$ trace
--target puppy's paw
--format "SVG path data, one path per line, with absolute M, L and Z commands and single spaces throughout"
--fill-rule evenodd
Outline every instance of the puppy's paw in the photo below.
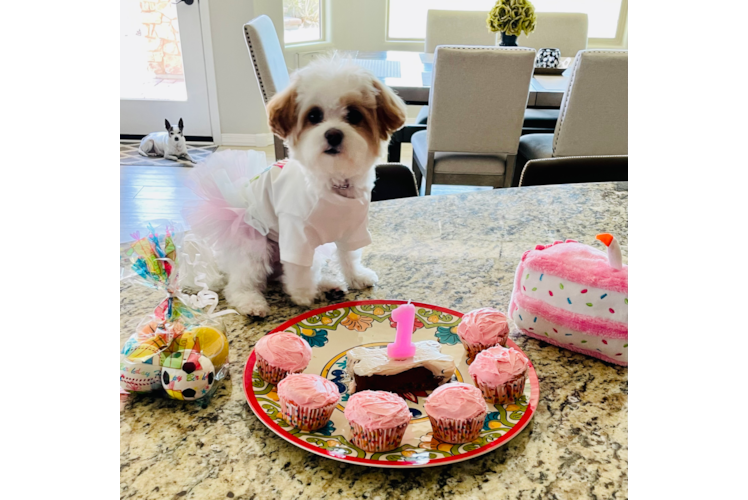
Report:
M 312 305 L 317 295 L 317 291 L 314 289 L 301 289 L 297 288 L 292 290 L 287 290 L 287 292 L 294 303 L 300 306 L 307 307 Z
M 349 285 L 350 289 L 358 290 L 370 287 L 378 282 L 378 275 L 372 270 L 365 267 L 359 267 L 354 270 L 353 275 L 349 277 Z
M 346 293 L 348 290 L 347 284 L 343 280 L 338 277 L 325 276 L 320 279 L 318 286 L 318 290 L 322 293 L 333 292 L 337 292 Z
M 227 300 L 232 307 L 242 314 L 250 316 L 265 317 L 270 313 L 270 309 L 264 296 L 258 292 L 248 291 L 244 291 L 230 295 L 227 295 Z

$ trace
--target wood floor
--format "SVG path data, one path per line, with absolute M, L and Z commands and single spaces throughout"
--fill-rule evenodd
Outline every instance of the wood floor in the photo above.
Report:
M 168 219 L 187 227 L 181 215 L 182 209 L 189 203 L 195 200 L 195 196 L 189 188 L 185 187 L 184 183 L 192 169 L 188 167 L 120 166 L 120 242 L 132 240 L 130 234 L 137 230 L 143 231 L 146 222 L 156 219 Z M 273 148 L 241 148 L 235 147 L 231 149 L 252 149 L 265 151 L 269 165 L 274 161 Z
M 194 194 L 183 184 L 191 172 L 191 167 L 120 166 L 120 243 L 133 240 L 130 234 L 138 230 L 143 232 L 146 222 L 156 219 L 168 219 L 181 224 L 187 229 L 181 213 L 184 207 L 195 200 Z M 460 186 L 434 186 L 431 194 L 436 195 L 492 188 Z M 411 144 L 402 144 L 401 163 L 411 166 L 412 152 Z M 231 149 L 252 149 L 266 152 L 268 164 L 272 164 L 275 160 L 272 146 L 264 148 L 253 148 L 231 147 Z

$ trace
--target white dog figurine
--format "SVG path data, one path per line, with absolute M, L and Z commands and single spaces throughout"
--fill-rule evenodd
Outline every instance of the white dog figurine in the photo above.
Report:
M 176 129 L 170 125 L 169 121 L 165 119 L 166 132 L 157 132 L 151 133 L 142 139 L 138 151 L 142 156 L 161 156 L 168 160 L 177 161 L 181 158 L 186 160 L 194 164 L 195 163 L 188 153 L 185 139 L 183 133 L 183 120 L 180 118 Z
M 348 62 L 334 59 L 314 62 L 296 72 L 287 88 L 273 97 L 267 106 L 270 129 L 285 141 L 290 153 L 290 160 L 266 167 L 263 153 L 252 151 L 225 151 L 213 154 L 193 172 L 191 187 L 205 200 L 187 216 L 194 232 L 214 246 L 218 264 L 228 279 L 224 289 L 226 299 L 233 308 L 247 315 L 264 316 L 270 311 L 263 292 L 270 275 L 280 274 L 286 292 L 297 305 L 308 306 L 322 293 L 333 290 L 359 289 L 372 286 L 378 279 L 376 273 L 361 264 L 361 249 L 372 241 L 367 228 L 370 198 L 375 178 L 375 162 L 385 151 L 391 134 L 403 126 L 406 118 L 405 103 L 367 70 Z M 334 242 L 335 277 L 321 277 L 322 255 L 318 248 Z

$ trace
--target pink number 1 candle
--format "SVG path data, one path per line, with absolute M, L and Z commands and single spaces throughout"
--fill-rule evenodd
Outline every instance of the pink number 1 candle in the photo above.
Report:
M 396 332 L 396 339 L 394 343 L 388 344 L 387 349 L 388 357 L 392 359 L 403 359 L 415 356 L 416 346 L 411 342 L 415 318 L 415 306 L 409 303 L 404 304 L 392 311 L 391 318 L 397 323 Z

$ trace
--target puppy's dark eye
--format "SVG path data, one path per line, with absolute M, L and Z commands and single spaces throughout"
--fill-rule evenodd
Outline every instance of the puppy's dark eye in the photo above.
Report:
M 315 107 L 310 110 L 307 116 L 309 122 L 314 125 L 318 124 L 322 122 L 324 117 L 323 111 L 319 108 Z
M 363 115 L 358 109 L 354 108 L 348 108 L 348 112 L 346 117 L 346 121 L 352 125 L 356 125 L 360 123 L 363 119 Z

